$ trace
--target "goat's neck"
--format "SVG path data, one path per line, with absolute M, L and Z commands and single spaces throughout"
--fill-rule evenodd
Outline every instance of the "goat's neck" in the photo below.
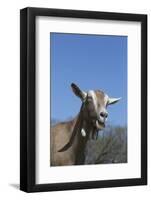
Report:
M 77 165 L 84 164 L 85 158 L 85 150 L 88 139 L 93 137 L 95 131 L 93 125 L 88 122 L 83 122 L 83 127 L 82 127 L 85 131 L 86 132 L 86 136 L 84 138 L 81 133 L 81 132 L 77 134 L 75 140 L 76 140 L 75 147 L 76 158 L 75 163 Z

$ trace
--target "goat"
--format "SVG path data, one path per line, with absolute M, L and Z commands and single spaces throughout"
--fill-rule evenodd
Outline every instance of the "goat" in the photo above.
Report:
M 99 90 L 91 90 L 87 92 L 82 91 L 78 86 L 73 83 L 72 82 L 71 87 L 75 95 L 81 99 L 82 103 L 81 108 L 79 113 L 73 120 L 66 122 L 59 123 L 53 126 L 50 130 L 50 166 L 79 165 L 84 164 L 85 156 L 85 148 L 86 144 L 89 139 L 97 139 L 98 135 L 98 131 L 104 128 L 108 115 L 107 110 L 107 106 L 114 103 L 118 102 L 121 98 L 109 98 L 107 94 Z

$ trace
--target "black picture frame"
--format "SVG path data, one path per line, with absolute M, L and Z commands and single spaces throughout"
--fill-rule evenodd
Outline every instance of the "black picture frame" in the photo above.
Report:
M 126 186 L 141 185 L 147 185 L 147 15 L 139 14 L 114 13 L 108 12 L 103 12 L 68 10 L 59 9 L 37 8 L 28 7 L 21 10 L 20 13 L 20 187 L 21 191 L 30 192 L 55 191 L 60 190 L 87 189 L 93 188 L 116 187 Z M 36 168 L 35 157 L 36 150 L 35 149 L 35 107 L 36 98 L 35 91 L 36 86 L 35 82 L 36 78 L 35 74 L 36 70 L 35 59 L 35 20 L 37 16 L 52 16 L 56 17 L 77 18 L 90 19 L 117 20 L 124 21 L 141 22 L 141 178 L 124 179 L 116 180 L 102 180 L 98 181 L 78 182 L 65 183 L 35 184 L 35 172 Z

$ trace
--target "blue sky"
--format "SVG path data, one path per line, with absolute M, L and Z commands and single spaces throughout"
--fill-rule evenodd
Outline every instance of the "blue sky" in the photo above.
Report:
M 108 120 L 110 124 L 115 125 L 127 125 L 127 36 L 96 35 L 74 34 L 54 33 L 50 33 L 50 56 L 51 78 L 50 83 L 51 87 L 51 119 L 56 119 L 62 121 L 66 120 L 72 117 L 76 116 L 79 111 L 81 105 L 81 101 L 73 93 L 69 85 L 73 82 L 76 83 L 79 87 L 85 91 L 99 89 L 103 91 L 112 97 L 122 97 L 122 100 L 116 104 L 109 106 L 108 107 L 109 116 Z

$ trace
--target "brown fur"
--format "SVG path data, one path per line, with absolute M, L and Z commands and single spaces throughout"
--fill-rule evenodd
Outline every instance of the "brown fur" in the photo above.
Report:
M 73 165 L 75 161 L 75 154 L 72 153 L 75 152 L 75 145 L 73 145 L 67 150 L 63 152 L 57 152 L 60 151 L 58 150 L 62 148 L 63 144 L 65 144 L 70 140 L 71 134 L 73 130 L 74 126 L 76 122 L 76 117 L 75 119 L 67 123 L 66 122 L 62 123 L 60 123 L 51 128 L 50 147 L 51 157 L 51 161 L 50 161 L 52 166 L 69 165 Z M 75 142 L 76 144 L 76 141 Z
M 105 106 L 106 103 L 108 103 L 103 100 L 105 100 L 104 96 L 105 98 L 105 93 L 99 90 L 97 90 L 96 89 L 95 94 L 97 98 L 97 103 L 98 107 L 102 106 L 100 107 Z

